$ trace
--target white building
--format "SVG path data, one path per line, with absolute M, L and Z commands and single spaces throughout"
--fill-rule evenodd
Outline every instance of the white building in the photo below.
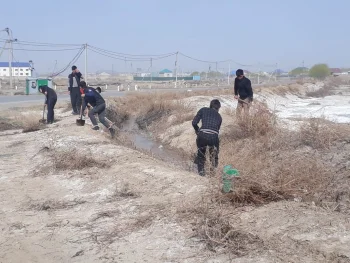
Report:
M 31 77 L 32 75 L 32 67 L 30 63 L 28 62 L 13 62 L 11 63 L 12 69 L 12 76 L 27 77 Z M 0 77 L 2 76 L 9 77 L 10 75 L 9 62 L 0 62 Z

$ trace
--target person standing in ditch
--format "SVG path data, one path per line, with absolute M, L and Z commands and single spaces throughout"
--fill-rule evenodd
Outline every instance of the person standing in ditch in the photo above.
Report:
M 96 131 L 100 129 L 97 123 L 97 121 L 94 114 L 98 114 L 99 120 L 105 127 L 109 129 L 110 132 L 112 137 L 116 136 L 115 135 L 115 130 L 109 122 L 107 121 L 106 116 L 106 106 L 105 101 L 98 91 L 97 93 L 97 91 L 93 88 L 89 87 L 88 88 L 85 81 L 81 81 L 80 83 L 80 87 L 83 91 L 81 96 L 83 97 L 82 112 L 85 114 L 86 107 L 90 107 L 88 115 L 93 125 L 92 129 Z
M 75 115 L 79 115 L 79 113 L 81 106 L 82 101 L 81 100 L 81 94 L 79 88 L 80 82 L 83 78 L 82 75 L 76 66 L 72 66 L 72 72 L 68 77 L 69 81 L 69 85 L 68 90 L 70 94 L 72 109 L 72 114 Z
M 217 168 L 218 164 L 219 144 L 219 132 L 222 122 L 222 118 L 219 112 L 220 107 L 221 109 L 221 104 L 219 100 L 215 99 L 210 102 L 210 108 L 205 107 L 200 109 L 192 121 L 192 125 L 197 135 L 196 143 L 197 145 L 197 157 L 196 159 L 198 167 L 198 172 L 200 176 L 205 176 L 205 171 L 206 153 L 207 147 L 209 148 L 210 158 L 212 169 Z M 201 120 L 202 124 L 201 128 L 199 128 L 198 124 Z
M 238 117 L 241 117 L 242 113 L 242 110 L 246 115 L 247 113 L 248 115 L 250 106 L 253 100 L 253 92 L 250 80 L 244 76 L 244 73 L 242 69 L 238 69 L 236 72 L 236 76 L 234 86 L 234 91 L 235 97 L 238 101 L 237 108 L 236 112 Z
M 46 98 L 45 100 L 45 104 L 47 108 L 48 112 L 47 113 L 47 124 L 52 124 L 54 120 L 54 108 L 56 104 L 57 100 L 57 95 L 55 91 L 47 86 L 48 85 L 42 85 L 44 86 L 39 86 L 39 92 L 43 93 L 44 94 Z

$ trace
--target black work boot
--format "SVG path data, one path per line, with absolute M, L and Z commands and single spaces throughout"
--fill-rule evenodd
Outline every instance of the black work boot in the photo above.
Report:
M 95 126 L 91 129 L 97 131 L 99 130 L 99 126 Z
M 116 137 L 115 136 L 115 132 L 116 133 L 115 129 L 111 127 L 112 128 L 109 128 L 110 133 L 112 138 Z

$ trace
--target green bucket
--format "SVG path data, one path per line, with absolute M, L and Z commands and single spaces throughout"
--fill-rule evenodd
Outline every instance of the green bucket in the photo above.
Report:
M 233 191 L 233 180 L 235 177 L 239 177 L 239 173 L 237 169 L 232 168 L 232 166 L 230 165 L 226 165 L 223 169 L 222 181 L 223 183 L 223 189 L 222 189 L 224 193 L 228 193 Z

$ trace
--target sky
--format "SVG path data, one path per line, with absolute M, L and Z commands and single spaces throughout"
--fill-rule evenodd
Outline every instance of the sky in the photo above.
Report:
M 178 66 L 180 71 L 208 71 L 209 67 L 213 70 L 228 71 L 229 67 L 233 69 L 242 68 L 252 70 L 274 70 L 276 67 L 287 71 L 293 68 L 304 65 L 309 67 L 317 63 L 326 63 L 331 67 L 350 67 L 350 41 L 348 13 L 350 9 L 350 0 L 295 0 L 291 1 L 271 0 L 215 0 L 178 0 L 174 1 L 154 0 L 95 0 L 51 1 L 31 0 L 1 1 L 0 18 L 0 29 L 8 27 L 13 31 L 13 37 L 21 41 L 53 43 L 58 44 L 88 44 L 98 48 L 115 52 L 139 55 L 154 55 L 179 52 L 193 58 L 210 62 L 201 62 L 178 55 Z M 34 61 L 36 69 L 41 72 L 53 72 L 63 68 L 73 59 L 79 50 L 51 51 L 33 51 L 37 46 L 15 44 L 14 48 L 27 50 L 14 50 L 15 61 Z M 144 56 L 146 61 L 127 61 L 110 58 L 88 49 L 88 72 L 109 70 L 130 72 L 140 68 L 144 71 L 151 69 L 149 56 Z M 176 54 L 166 58 L 152 61 L 152 71 L 160 70 L 164 68 L 175 69 Z M 84 53 L 75 64 L 84 72 Z M 0 61 L 6 61 L 8 57 L 5 49 Z M 79 46 L 60 46 L 59 49 L 79 48 Z M 7 37 L 6 32 L 0 32 L 0 40 Z M 214 61 L 233 60 L 217 64 Z M 50 49 L 58 49 L 57 46 Z

